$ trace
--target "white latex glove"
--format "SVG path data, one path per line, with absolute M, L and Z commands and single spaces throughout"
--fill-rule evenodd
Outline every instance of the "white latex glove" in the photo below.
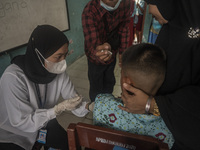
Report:
M 89 111 L 93 112 L 94 107 L 95 103 L 96 102 L 91 102 L 93 103 L 89 104 Z
M 65 100 L 62 102 L 54 106 L 55 114 L 58 115 L 62 113 L 63 111 L 68 110 L 70 111 L 75 109 L 82 101 L 82 97 L 77 95 L 76 96 L 76 97 Z
M 75 109 L 71 111 L 72 113 L 78 117 L 84 117 L 89 111 L 90 110 L 86 109 L 87 102 L 83 101 L 85 102 L 83 102 L 79 105 L 80 106 Z

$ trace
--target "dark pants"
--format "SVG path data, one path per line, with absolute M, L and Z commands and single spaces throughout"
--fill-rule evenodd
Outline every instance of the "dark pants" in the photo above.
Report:
M 46 127 L 47 133 L 46 140 L 46 144 L 43 146 L 47 147 L 51 147 L 56 149 L 67 150 L 68 150 L 68 140 L 67 131 L 58 123 L 56 119 L 52 119 L 54 120 L 49 121 Z
M 89 95 L 92 102 L 95 101 L 95 98 L 98 94 L 103 93 L 112 93 L 115 83 L 114 69 L 116 64 L 116 58 L 113 62 L 107 65 L 97 65 L 93 63 L 91 63 L 88 59 L 88 76 L 90 84 Z
M 45 146 L 44 144 L 46 150 L 47 149 L 50 147 L 59 149 L 64 150 L 68 150 L 68 142 L 67 131 L 58 123 L 56 119 L 54 119 L 48 122 L 46 129 L 47 129 L 46 143 Z M 0 150 L 24 150 L 23 148 L 19 147 L 19 146 L 12 143 L 0 143 Z M 33 145 L 33 150 L 38 150 L 44 145 L 36 142 L 34 146 Z
M 21 147 L 15 144 L 11 143 L 0 143 L 0 150 L 26 150 Z
M 67 131 L 58 123 L 56 119 L 51 120 L 49 123 L 48 123 L 46 128 L 47 130 L 47 140 L 45 145 L 49 147 L 55 148 L 63 150 L 68 150 L 68 140 Z

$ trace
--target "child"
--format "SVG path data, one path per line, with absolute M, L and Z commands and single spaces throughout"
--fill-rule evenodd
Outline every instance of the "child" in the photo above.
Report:
M 173 136 L 169 130 L 160 116 L 155 116 L 151 114 L 135 114 L 129 113 L 118 108 L 118 105 L 123 105 L 122 99 L 116 98 L 110 94 L 99 94 L 96 98 L 93 113 L 94 124 L 101 126 L 108 127 L 119 130 L 126 131 L 137 134 L 146 135 L 151 136 L 157 138 L 166 143 L 168 143 L 170 149 L 174 142 Z M 123 53 L 122 58 L 121 83 L 121 87 L 125 82 L 137 88 L 142 90 L 151 96 L 154 96 L 163 82 L 165 77 L 166 65 L 166 56 L 163 50 L 156 46 L 151 44 L 137 44 L 139 45 L 134 45 L 129 48 Z M 132 92 L 128 94 L 133 94 Z

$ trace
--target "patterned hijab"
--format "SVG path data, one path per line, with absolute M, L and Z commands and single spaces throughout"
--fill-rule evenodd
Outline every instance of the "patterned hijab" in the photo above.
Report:
M 46 58 L 47 58 L 53 54 L 61 47 L 65 44 L 67 43 L 68 44 L 69 42 L 67 38 L 64 34 L 63 32 L 52 26 L 48 25 L 40 25 L 35 28 L 30 37 L 29 41 L 27 45 L 27 49 L 25 55 L 16 56 L 11 62 L 19 66 L 24 72 L 24 73 L 28 78 L 30 80 L 35 83 L 40 84 L 46 84 L 51 82 L 56 76 L 56 74 L 49 73 L 42 65 L 35 51 L 36 47 L 42 55 Z

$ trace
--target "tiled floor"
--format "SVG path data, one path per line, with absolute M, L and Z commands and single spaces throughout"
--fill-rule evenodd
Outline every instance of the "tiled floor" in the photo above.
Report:
M 67 68 L 67 71 L 77 91 L 88 101 L 90 101 L 89 98 L 89 83 L 87 75 L 88 68 L 87 63 L 87 59 L 85 55 L 84 55 L 72 64 Z M 92 112 L 91 112 L 84 117 L 81 118 L 77 117 L 70 112 L 65 112 L 58 116 L 57 118 L 58 122 L 66 129 L 70 123 L 75 123 L 82 122 L 90 124 L 92 124 Z M 118 96 L 120 96 L 121 91 L 120 82 L 120 69 L 118 65 L 118 63 L 116 63 L 115 71 L 116 84 L 114 88 L 113 95 Z

